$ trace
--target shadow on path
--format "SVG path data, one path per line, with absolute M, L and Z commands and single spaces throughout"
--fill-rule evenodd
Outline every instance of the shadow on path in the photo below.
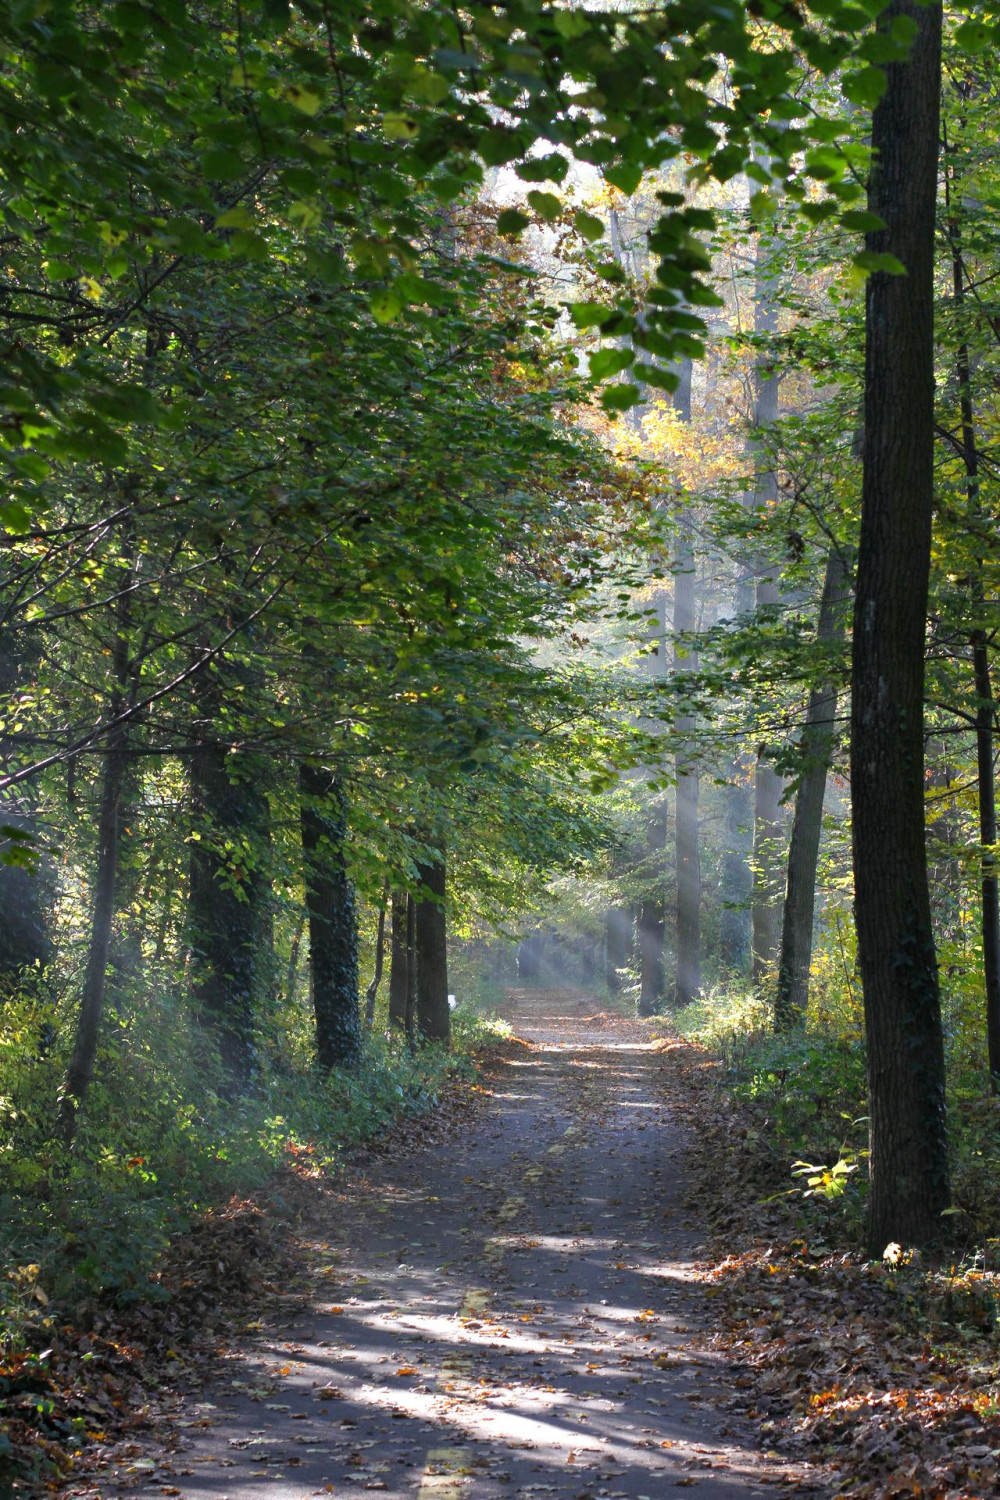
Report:
M 380 1165 L 350 1197 L 327 1198 L 307 1234 L 313 1275 L 331 1296 L 228 1360 L 226 1379 L 177 1414 L 170 1448 L 157 1457 L 124 1458 L 96 1489 L 101 1497 L 181 1495 L 184 1500 L 301 1500 L 310 1495 L 360 1496 L 366 1490 L 416 1500 L 525 1496 L 545 1500 L 653 1500 L 667 1488 L 696 1486 L 705 1500 L 769 1493 L 774 1484 L 810 1491 L 809 1475 L 756 1447 L 753 1433 L 720 1409 L 731 1371 L 702 1350 L 698 1334 L 706 1309 L 692 1263 L 694 1235 L 679 1206 L 684 1139 L 672 1118 L 647 1027 L 611 1014 L 591 1014 L 594 1002 L 577 991 L 510 991 L 509 1004 L 520 1035 L 531 1043 L 500 1068 L 489 1110 L 446 1146 L 409 1148 L 397 1161 Z

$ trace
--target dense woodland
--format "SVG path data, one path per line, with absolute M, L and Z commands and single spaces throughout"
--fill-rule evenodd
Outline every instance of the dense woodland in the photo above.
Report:
M 1000 1231 L 1000 916 L 995 779 L 1000 221 L 997 90 L 1000 16 L 990 5 L 871 0 L 654 1 L 423 0 L 8 1 L 0 6 L 0 403 L 0 623 L 0 1213 L 7 1337 L 14 1348 L 42 1304 L 137 1297 L 168 1238 L 199 1203 L 257 1184 L 292 1151 L 326 1161 L 429 1103 L 478 1042 L 504 983 L 574 984 L 639 1016 L 663 1015 L 723 1053 L 731 1086 L 767 1103 L 791 1186 L 842 1212 L 826 1233 L 879 1259 L 888 1246 L 984 1252 Z

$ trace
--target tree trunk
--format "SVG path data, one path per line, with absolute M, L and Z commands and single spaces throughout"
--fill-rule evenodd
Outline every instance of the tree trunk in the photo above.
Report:
M 198 678 L 198 741 L 190 762 L 190 792 L 194 835 L 190 847 L 188 922 L 193 996 L 198 1016 L 215 1040 L 226 1076 L 224 1086 L 231 1093 L 247 1088 L 256 1064 L 254 1039 L 256 1006 L 270 976 L 260 948 L 269 884 L 264 858 L 269 811 L 259 766 L 252 756 L 231 752 L 216 734 L 223 687 L 218 678 L 203 674 Z
M 89 946 L 74 1047 L 60 1099 L 58 1129 L 65 1143 L 70 1146 L 75 1135 L 77 1111 L 92 1081 L 104 1003 L 115 913 L 116 877 L 120 848 L 120 811 L 128 770 L 129 726 L 126 721 L 109 730 L 99 806 L 97 862 Z M 113 689 L 109 708 L 112 725 L 126 709 L 125 687 L 129 676 L 129 625 L 131 613 L 131 594 L 127 586 L 134 565 L 131 557 L 119 571 L 119 591 L 113 661 Z
M 804 1023 L 808 999 L 814 916 L 816 879 L 825 793 L 834 742 L 838 692 L 834 681 L 812 689 L 800 748 L 804 762 L 796 795 L 790 843 L 774 1019 L 776 1031 L 784 1031 Z M 841 549 L 833 547 L 828 556 L 818 621 L 817 642 L 826 646 L 843 638 L 849 583 Z
M 926 617 L 933 497 L 934 388 L 933 283 L 940 88 L 941 6 L 892 0 L 877 24 L 886 30 L 901 16 L 917 30 L 907 61 L 886 65 L 887 90 L 874 112 L 872 138 L 876 157 L 869 188 L 869 206 L 887 226 L 867 236 L 869 251 L 894 255 L 907 268 L 904 276 L 875 271 L 867 282 L 863 503 L 854 618 L 851 772 L 856 916 L 867 1033 L 871 1185 L 867 1239 L 870 1253 L 880 1255 L 889 1241 L 918 1246 L 940 1240 L 950 1193 L 945 1116 L 945 1076 L 937 965 L 931 922 L 925 846 L 923 704 Z
M 286 973 L 284 991 L 284 1001 L 286 1005 L 291 1005 L 294 1001 L 297 988 L 299 962 L 302 940 L 304 933 L 307 915 L 304 906 L 298 914 L 290 945 L 289 955 Z
M 56 877 L 51 859 L 47 854 L 30 856 L 23 862 L 22 840 L 17 839 L 4 852 L 13 862 L 0 862 L 0 911 L 4 916 L 0 928 L 0 1003 L 3 991 L 14 991 L 23 968 L 48 966 L 53 956 L 50 914 Z M 0 700 L 12 700 L 36 670 L 17 632 L 5 625 L 0 653 Z M 31 790 L 4 794 L 0 804 L 0 824 L 34 840 L 38 836 L 38 823 L 32 808 L 35 794 Z M 16 746 L 6 735 L 0 735 L 0 761 L 5 771 L 13 768 Z M 10 722 L 17 717 L 11 702 L 3 716 Z
M 316 1059 L 322 1069 L 356 1064 L 361 1048 L 356 913 L 354 895 L 345 864 L 346 805 L 342 788 L 332 771 L 307 761 L 300 764 L 301 819 L 312 992 L 316 1031 Z
M 391 899 L 391 939 L 389 993 L 389 1024 L 405 1030 L 407 999 L 409 988 L 410 953 L 408 941 L 408 912 L 410 900 L 406 892 L 393 892 Z
M 667 835 L 666 809 L 661 797 L 651 809 L 647 825 L 647 854 L 648 868 L 646 879 L 653 889 L 640 904 L 637 925 L 640 973 L 639 1016 L 656 1015 L 662 1008 L 665 997 L 665 977 L 663 957 L 664 923 L 664 900 L 662 892 L 663 869 Z
M 410 1054 L 415 1054 L 417 1042 L 416 1009 L 416 904 L 412 895 L 408 895 L 406 905 L 406 918 L 405 941 L 407 956 L 404 1025 L 407 1044 Z
M 780 938 L 780 909 L 782 874 L 782 780 L 765 756 L 758 755 L 754 786 L 754 828 L 753 851 L 754 892 L 752 914 L 752 979 L 757 986 L 770 980 L 777 961 Z M 779 411 L 779 379 L 769 351 L 758 352 L 754 376 L 755 398 L 755 489 L 752 503 L 755 513 L 771 508 L 778 499 L 778 482 L 772 461 L 765 456 L 763 435 L 777 422 Z M 778 329 L 777 309 L 773 293 L 775 274 L 764 248 L 766 243 L 762 235 L 758 251 L 754 316 L 755 333 L 762 338 L 772 337 Z M 757 563 L 756 606 L 758 612 L 774 607 L 779 601 L 778 584 L 768 575 L 767 564 Z
M 365 1019 L 366 1030 L 371 1030 L 373 1026 L 377 996 L 383 973 L 385 944 L 386 906 L 389 888 L 385 889 L 379 909 L 376 936 L 374 973 L 366 992 Z
M 1000 898 L 995 847 L 997 842 L 997 817 L 994 772 L 994 740 L 993 727 L 995 708 L 987 644 L 984 631 L 975 631 L 972 643 L 977 702 L 976 721 L 977 767 L 981 854 L 981 930 L 982 934 L 988 1056 L 992 1094 L 1000 1093 Z
M 450 1044 L 450 1010 L 448 1002 L 446 908 L 446 864 L 443 851 L 439 862 L 420 866 L 417 871 L 421 884 L 431 895 L 416 902 L 415 920 L 417 1029 L 422 1040 Z
M 691 1003 L 700 992 L 700 922 L 701 878 L 699 824 L 699 773 L 690 745 L 696 726 L 695 715 L 683 712 L 676 720 L 674 732 L 677 749 L 675 756 L 675 961 L 674 1004 L 681 1008 Z M 698 655 L 690 642 L 697 625 L 696 561 L 692 517 L 687 511 L 679 517 L 674 565 L 673 664 L 674 674 L 698 671 Z M 682 421 L 691 422 L 692 361 L 686 358 L 679 367 L 680 383 L 672 401 Z
M 988 1058 L 991 1091 L 995 1096 L 1000 1090 L 1000 889 L 996 862 L 997 820 L 994 762 L 994 729 L 995 707 L 986 631 L 976 628 L 970 638 L 977 705 L 976 718 L 977 779 L 981 853 L 981 921 Z M 973 522 L 985 525 L 981 504 L 979 461 L 970 356 L 962 313 L 965 299 L 964 263 L 958 205 L 953 202 L 954 183 L 951 170 L 945 180 L 949 215 L 948 228 L 951 247 L 954 302 L 961 321 L 956 367 L 961 417 L 963 458 L 968 484 L 968 509 Z M 974 605 L 982 607 L 984 594 L 981 575 L 973 577 L 971 592 Z
M 128 761 L 128 733 L 123 726 L 109 737 L 103 774 L 99 815 L 97 864 L 88 954 L 74 1047 L 61 1097 L 59 1121 L 60 1133 L 67 1144 L 71 1144 L 75 1131 L 77 1109 L 87 1093 L 93 1074 L 105 996 L 115 910 L 115 888 L 120 839 L 120 808 Z M 122 704 L 112 704 L 112 718 L 121 712 Z
M 611 908 L 605 914 L 605 959 L 606 981 L 608 989 L 613 995 L 621 988 L 620 971 L 628 964 L 631 935 L 631 913 L 619 908 Z
M 647 810 L 646 847 L 642 873 L 643 895 L 639 906 L 637 928 L 640 976 L 639 1016 L 655 1015 L 662 1009 L 666 996 L 664 956 L 667 825 L 667 805 L 665 796 L 658 791 Z M 651 676 L 662 679 L 668 675 L 667 648 L 666 593 L 659 589 L 653 599 L 653 638 L 656 650 L 648 657 Z
M 724 795 L 724 818 L 725 840 L 722 868 L 722 890 L 723 906 L 720 915 L 720 952 L 723 965 L 731 972 L 741 976 L 749 975 L 751 960 L 751 914 L 753 879 L 750 863 L 752 851 L 754 822 L 754 764 L 750 754 L 742 753 L 733 758 Z M 737 621 L 747 617 L 754 608 L 754 588 L 750 570 L 741 568 L 736 590 L 735 609 Z

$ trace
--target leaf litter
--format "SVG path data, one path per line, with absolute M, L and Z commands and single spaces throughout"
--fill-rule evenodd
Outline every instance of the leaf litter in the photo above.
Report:
M 930 1266 L 905 1256 L 870 1263 L 858 1252 L 836 1252 L 825 1240 L 823 1222 L 786 1194 L 789 1166 L 770 1152 L 752 1108 L 724 1092 L 716 1063 L 697 1045 L 665 1037 L 658 1043 L 672 1104 L 696 1124 L 687 1161 L 689 1211 L 713 1228 L 709 1255 L 699 1268 L 718 1331 L 706 1344 L 735 1364 L 737 1374 L 730 1409 L 759 1425 L 767 1440 L 788 1457 L 827 1467 L 836 1493 L 848 1500 L 994 1500 L 1000 1492 L 1000 1376 L 997 1339 L 1000 1292 L 991 1275 L 957 1266 Z

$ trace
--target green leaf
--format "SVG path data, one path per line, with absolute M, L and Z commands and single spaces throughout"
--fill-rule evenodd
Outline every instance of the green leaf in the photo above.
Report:
M 602 380 L 627 368 L 635 361 L 635 350 L 610 348 L 596 351 L 589 356 L 590 375 L 593 379 Z
M 221 213 L 215 220 L 215 227 L 219 229 L 251 229 L 255 222 L 255 217 L 252 211 L 242 206 L 236 206 Z
M 550 153 L 543 156 L 530 159 L 520 164 L 516 169 L 517 176 L 525 181 L 539 182 L 549 180 L 561 182 L 568 172 L 569 164 L 565 157 L 557 153 Z
M 590 301 L 571 303 L 569 307 L 571 319 L 577 328 L 586 329 L 598 326 L 613 316 L 614 310 L 603 304 Z
M 839 205 L 836 200 L 827 199 L 819 202 L 808 201 L 800 204 L 800 212 L 811 223 L 820 224 L 838 215 Z
M 369 301 L 369 308 L 376 321 L 381 324 L 387 324 L 395 320 L 403 310 L 404 304 L 403 298 L 393 285 L 379 290 L 373 294 Z
M 845 77 L 842 84 L 843 93 L 853 103 L 859 106 L 873 108 L 879 103 L 886 90 L 886 75 L 882 68 L 875 66 L 869 66 Z
M 963 21 L 956 31 L 954 37 L 956 44 L 964 51 L 975 55 L 984 51 L 997 40 L 997 28 L 977 19 L 970 18 Z
M 585 35 L 591 24 L 590 17 L 577 11 L 565 10 L 558 10 L 549 18 L 554 27 L 565 40 L 573 40 Z
M 297 109 L 308 116 L 315 116 L 322 106 L 323 100 L 320 94 L 296 84 L 292 84 L 285 89 L 285 98 Z
M 885 221 L 878 215 L 866 210 L 847 210 L 840 215 L 840 223 L 849 230 L 862 233 L 877 232 L 885 228 Z
M 605 168 L 604 175 L 607 181 L 621 191 L 627 196 L 631 196 L 639 186 L 643 176 L 641 166 L 626 162 L 612 165 Z
M 6 532 L 17 534 L 24 534 L 31 530 L 32 519 L 30 513 L 23 504 L 14 501 L 0 502 L 0 524 Z
M 548 222 L 552 222 L 562 213 L 563 205 L 560 199 L 556 195 L 538 190 L 534 190 L 527 195 L 527 201 L 539 216 Z
M 201 169 L 205 177 L 212 181 L 226 182 L 238 179 L 243 174 L 243 165 L 238 155 L 232 151 L 221 148 L 204 152 L 200 159 Z
M 869 274 L 877 272 L 893 275 L 907 275 L 906 266 L 893 254 L 868 251 L 860 251 L 853 259 L 852 264 L 857 268 Z
M 598 217 L 583 210 L 578 210 L 574 215 L 574 226 L 583 238 L 591 242 L 599 240 L 604 237 L 605 229 L 604 222 Z
M 660 366 L 646 364 L 643 368 L 643 377 L 646 384 L 661 389 L 673 392 L 678 389 L 680 382 L 678 374 L 674 371 Z
M 514 208 L 509 208 L 502 211 L 498 216 L 496 224 L 497 230 L 500 235 L 513 237 L 519 235 L 531 222 L 529 217 L 519 210 Z
M 637 385 L 630 383 L 620 383 L 604 387 L 601 393 L 600 400 L 603 407 L 610 412 L 618 412 L 627 410 L 641 401 L 641 391 Z
M 751 219 L 755 222 L 762 222 L 774 216 L 778 210 L 778 204 L 771 192 L 763 190 L 757 190 L 750 198 L 748 207 Z
M 291 222 L 296 223 L 303 232 L 307 232 L 319 226 L 322 221 L 322 214 L 318 205 L 304 200 L 298 200 L 290 205 L 288 212 L 288 217 Z
M 384 114 L 381 121 L 383 133 L 388 139 L 408 141 L 413 139 L 419 132 L 419 123 L 413 116 L 406 113 L 390 111 Z

